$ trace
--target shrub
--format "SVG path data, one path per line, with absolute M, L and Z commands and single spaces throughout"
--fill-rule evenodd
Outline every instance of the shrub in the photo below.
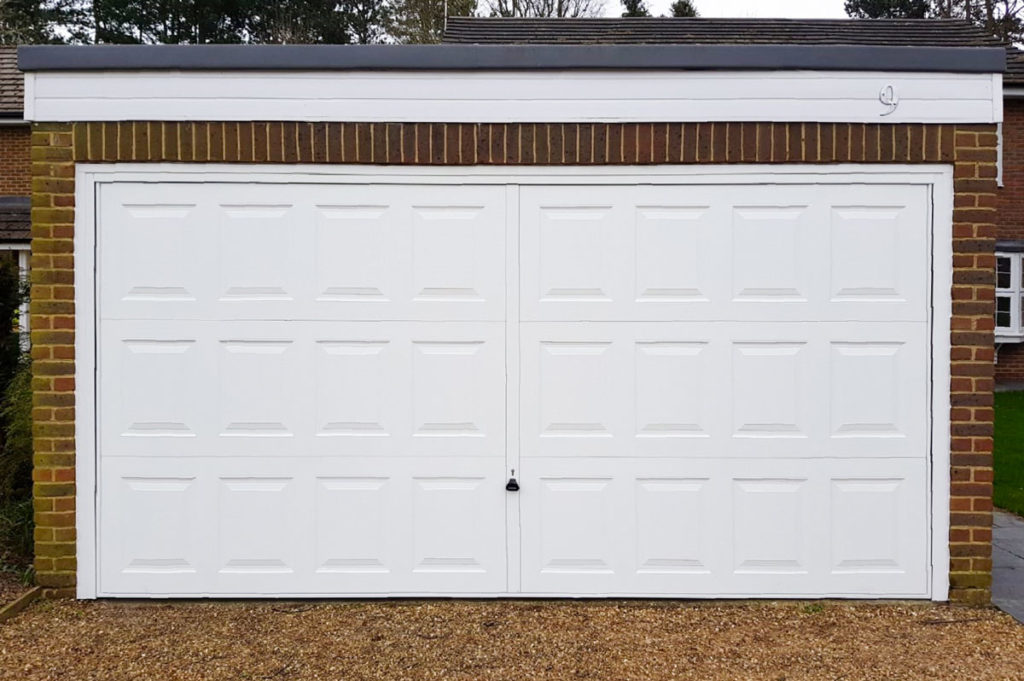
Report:
M 8 503 L 0 507 L 0 571 L 17 573 L 26 578 L 31 569 L 34 539 L 33 507 L 31 499 Z
M 22 345 L 22 338 L 17 326 L 19 307 L 27 297 L 27 283 L 23 282 L 15 262 L 9 259 L 0 259 L 0 396 L 2 400 L 0 404 L 0 570 L 12 570 L 23 571 L 31 561 L 33 542 L 32 476 L 32 395 L 31 362 Z
M 0 422 L 3 426 L 3 449 L 0 455 L 0 506 L 31 499 L 32 485 L 32 412 L 31 362 L 25 359 L 3 391 L 0 407 Z

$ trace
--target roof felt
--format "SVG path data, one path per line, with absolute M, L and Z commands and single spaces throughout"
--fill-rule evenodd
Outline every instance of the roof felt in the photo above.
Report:
M 669 44 L 555 44 L 533 45 L 516 44 L 450 45 L 178 45 L 22 46 L 19 50 L 19 67 L 25 71 L 132 70 L 435 70 L 696 69 L 784 70 L 788 69 L 914 71 L 1000 73 L 1005 70 L 1005 50 L 1001 47 L 916 47 L 877 45 L 853 45 L 723 44 L 680 46 Z
M 17 59 L 17 48 L 13 46 L 0 46 L 0 116 L 20 116 L 23 110 L 23 74 L 18 70 Z
M 816 45 L 887 46 L 918 47 L 1002 47 L 1002 42 L 971 22 L 957 19 L 895 19 L 861 20 L 709 18 L 632 18 L 540 19 L 450 17 L 444 35 L 444 42 L 462 44 L 609 44 Z M 1008 54 L 1005 82 L 1009 84 L 1024 84 L 1024 54 L 1012 47 Z
M 30 241 L 30 197 L 4 196 L 0 198 L 0 242 L 21 241 Z

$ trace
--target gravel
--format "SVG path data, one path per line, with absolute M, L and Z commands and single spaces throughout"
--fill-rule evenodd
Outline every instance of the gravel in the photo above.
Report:
M 398 601 L 367 602 L 53 601 L 36 603 L 25 612 L 0 626 L 0 679 L 77 681 L 94 679 L 231 680 L 494 679 L 636 679 L 765 680 L 1000 679 L 1024 679 L 1024 627 L 997 610 L 921 603 L 779 602 L 523 601 Z
M 5 606 L 30 589 L 30 587 L 22 583 L 18 575 L 5 571 L 0 571 L 0 608 Z

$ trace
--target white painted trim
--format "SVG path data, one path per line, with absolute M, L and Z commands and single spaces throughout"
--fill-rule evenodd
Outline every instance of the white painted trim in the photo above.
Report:
M 195 163 L 78 163 L 75 169 L 87 173 L 89 181 L 102 183 L 115 181 L 136 182 L 251 182 L 254 175 L 262 182 L 311 183 L 335 183 L 341 181 L 363 184 L 406 184 L 412 178 L 428 184 L 466 183 L 471 184 L 576 184 L 579 178 L 585 178 L 589 184 L 611 184 L 636 183 L 639 177 L 646 184 L 700 183 L 699 178 L 712 178 L 711 183 L 720 183 L 725 177 L 746 184 L 776 184 L 781 175 L 788 182 L 800 182 L 791 176 L 800 176 L 804 181 L 834 183 L 855 182 L 869 179 L 877 183 L 907 182 L 909 177 L 912 184 L 932 184 L 946 174 L 947 166 L 940 164 L 786 164 L 772 165 L 744 164 L 620 166 L 616 165 L 571 166 L 444 166 L 404 165 L 400 166 L 354 165 Z
M 1001 122 L 997 124 L 997 186 L 1001 188 L 1004 187 L 1004 134 L 1003 123 Z
M 360 600 L 398 598 L 439 599 L 516 599 L 551 600 L 555 599 L 576 598 L 592 600 L 619 599 L 635 600 L 640 599 L 662 600 L 675 599 L 712 600 L 775 600 L 842 599 L 873 600 L 872 594 L 836 591 L 823 593 L 817 592 L 798 593 L 768 592 L 679 593 L 668 596 L 663 593 L 611 592 L 569 596 L 546 592 L 504 593 L 486 592 L 445 593 L 440 595 L 435 592 L 319 592 L 286 592 L 270 594 L 256 592 L 204 593 L 145 593 L 119 592 L 115 594 L 102 594 L 98 597 L 122 599 L 163 599 L 170 600 L 208 598 L 221 600 L 236 599 L 259 599 L 266 600 L 289 599 L 347 599 Z M 923 600 L 920 593 L 909 592 L 886 594 L 885 600 Z
M 31 251 L 31 246 L 30 241 L 20 241 L 18 242 L 6 242 L 0 243 L 0 251 Z
M 37 121 L 115 121 L 119 120 L 242 121 L 254 120 L 434 122 L 633 122 L 734 121 L 928 123 L 994 123 L 1002 119 L 1002 82 L 1000 74 L 830 71 L 625 71 L 292 72 L 208 71 L 39 72 L 27 75 L 25 117 Z M 892 86 L 895 109 L 881 103 L 879 93 Z
M 95 396 L 96 356 L 96 332 L 95 325 L 98 303 L 95 293 L 96 279 L 95 246 L 97 217 L 95 196 L 98 186 L 87 167 L 80 165 L 76 168 L 76 203 L 74 241 L 76 324 L 75 349 L 75 380 L 76 502 L 76 516 L 77 598 L 95 598 L 99 587 L 97 557 L 98 536 L 97 519 L 97 458 L 96 435 L 97 412 Z
M 26 121 L 33 121 L 35 111 L 36 73 L 24 73 L 23 92 L 24 92 L 23 101 L 23 116 Z
M 1001 93 L 1003 92 L 1003 76 L 1001 73 L 991 74 L 992 80 L 992 87 L 995 94 L 992 99 L 993 111 L 991 122 L 1002 122 L 1004 113 L 1003 110 L 1003 97 Z
M 30 316 L 30 301 L 27 297 L 18 308 L 18 330 L 20 337 L 20 345 L 23 352 L 29 352 L 31 347 L 30 338 L 31 327 Z M 10 246 L 23 246 L 19 248 L 7 248 L 3 250 L 9 250 L 17 254 L 19 273 L 19 277 L 24 284 L 28 284 L 30 280 L 31 251 L 28 244 L 10 244 Z
M 952 315 L 953 251 L 952 236 L 953 212 L 953 175 L 950 166 L 937 168 L 932 186 L 932 228 L 931 232 L 932 272 L 931 314 L 932 336 L 931 420 L 932 428 L 930 465 L 932 480 L 930 500 L 932 529 L 931 548 L 931 598 L 936 601 L 948 601 L 949 587 L 950 464 L 951 354 L 950 322 Z
M 99 184 L 116 181 L 162 182 L 187 182 L 246 181 L 306 183 L 408 183 L 411 177 L 422 183 L 517 184 L 578 184 L 582 178 L 592 184 L 634 183 L 663 184 L 697 184 L 727 181 L 740 184 L 817 183 L 908 183 L 932 187 L 932 358 L 931 405 L 932 431 L 930 510 L 931 517 L 929 598 L 939 601 L 948 600 L 949 580 L 950 343 L 949 322 L 951 317 L 953 180 L 951 167 L 943 165 L 803 165 L 671 166 L 473 167 L 292 166 L 283 172 L 279 166 L 215 164 L 79 164 L 76 169 L 75 277 L 76 327 L 76 463 L 79 494 L 76 515 L 78 534 L 78 598 L 95 598 L 98 592 L 96 462 L 96 409 L 95 398 L 96 346 L 96 192 Z M 793 594 L 755 593 L 706 595 L 701 598 L 794 598 Z M 552 595 L 553 594 L 504 594 L 509 597 L 552 597 Z M 383 593 L 378 596 L 429 596 L 433 594 Z M 828 597 L 861 597 L 865 594 L 831 593 Z M 317 597 L 313 594 L 278 594 L 282 597 Z M 174 597 L 170 594 L 135 594 L 140 597 Z M 895 594 L 890 597 L 920 598 L 920 594 Z M 465 593 L 463 597 L 492 597 L 496 595 Z M 239 593 L 217 597 L 252 596 L 257 594 Z M 345 594 L 321 594 L 325 597 L 341 597 Z M 609 593 L 605 597 L 627 596 Z
M 506 294 L 505 327 L 506 361 L 506 467 L 510 469 L 507 475 L 514 473 L 520 482 L 523 478 L 520 464 L 521 454 L 520 447 L 521 429 L 520 396 L 521 392 L 520 371 L 520 336 L 519 229 L 519 205 L 520 185 L 508 184 L 506 188 L 506 275 L 505 288 Z M 507 548 L 506 571 L 507 589 L 511 594 L 520 591 L 522 582 L 520 504 L 522 495 L 518 493 L 506 493 L 506 528 Z

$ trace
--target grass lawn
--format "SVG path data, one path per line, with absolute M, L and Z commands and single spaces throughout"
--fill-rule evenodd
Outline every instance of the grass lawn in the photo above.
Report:
M 1007 392 L 995 394 L 994 491 L 994 502 L 996 506 L 1024 516 L 1024 392 Z

